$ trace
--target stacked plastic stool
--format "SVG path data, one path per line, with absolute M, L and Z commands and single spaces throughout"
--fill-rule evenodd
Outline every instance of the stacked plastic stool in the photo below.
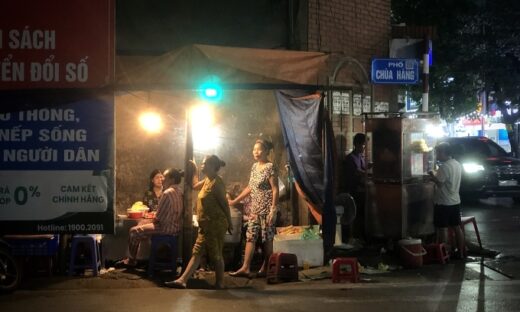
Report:
M 354 283 L 359 281 L 359 277 L 358 264 L 357 258 L 351 257 L 343 257 L 334 259 L 332 266 L 332 282 L 336 283 L 344 281 L 349 281 Z
M 284 282 L 298 281 L 298 263 L 296 254 L 282 253 L 273 253 L 269 258 L 267 274 L 267 282 L 270 284 Z
M 482 245 L 480 236 L 476 221 L 475 217 L 473 216 L 468 216 L 464 217 L 461 217 L 461 227 L 463 231 L 465 231 L 464 229 L 466 224 L 472 223 L 474 228 L 474 229 L 477 239 L 480 249 L 482 249 Z
M 423 262 L 426 264 L 437 263 L 442 264 L 446 264 L 449 260 L 450 256 L 448 252 L 447 253 L 446 245 L 443 243 L 433 243 L 425 246 L 426 253 L 423 257 Z
M 175 235 L 152 235 L 151 240 L 151 247 L 148 268 L 148 276 L 152 277 L 155 269 L 171 269 L 176 275 L 177 269 L 177 259 L 178 237 Z M 170 261 L 158 261 L 157 256 L 157 252 L 160 246 L 165 246 L 163 245 L 168 245 L 170 252 Z
M 100 248 L 95 235 L 76 235 L 72 237 L 71 246 L 71 251 L 69 267 L 69 276 L 73 276 L 77 269 L 92 269 L 94 277 L 98 275 L 101 264 Z M 81 251 L 80 246 L 83 246 L 83 256 L 88 256 L 90 257 L 85 257 L 84 261 L 78 261 L 78 257 L 81 255 Z

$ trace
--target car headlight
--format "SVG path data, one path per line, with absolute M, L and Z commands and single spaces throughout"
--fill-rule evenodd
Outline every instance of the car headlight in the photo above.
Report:
M 463 166 L 465 172 L 468 173 L 474 173 L 485 170 L 484 166 L 479 164 L 473 163 L 464 163 Z

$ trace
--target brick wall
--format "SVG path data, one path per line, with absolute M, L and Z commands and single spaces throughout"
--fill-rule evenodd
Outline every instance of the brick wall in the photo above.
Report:
M 308 0 L 309 7 L 308 12 L 308 51 L 336 52 L 341 53 L 354 57 L 367 66 L 371 57 L 378 56 L 388 56 L 388 42 L 391 34 L 390 13 L 390 0 Z
M 301 47 L 310 51 L 318 51 L 349 56 L 358 60 L 364 67 L 369 76 L 371 58 L 378 57 L 388 57 L 388 47 L 391 34 L 390 8 L 391 0 L 308 0 L 308 11 L 307 38 L 306 47 Z M 391 107 L 395 104 L 393 87 L 376 85 L 374 101 L 386 101 L 391 103 Z

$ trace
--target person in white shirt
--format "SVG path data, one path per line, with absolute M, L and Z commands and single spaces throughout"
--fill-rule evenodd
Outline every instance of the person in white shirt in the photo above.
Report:
M 459 162 L 452 158 L 451 148 L 449 143 L 443 142 L 436 146 L 435 150 L 437 159 L 442 163 L 436 172 L 429 171 L 429 174 L 436 185 L 434 195 L 434 224 L 436 229 L 437 241 L 445 243 L 449 246 L 448 239 L 448 230 L 452 230 L 455 234 L 455 238 L 458 252 L 452 255 L 457 258 L 465 258 L 465 247 L 464 234 L 461 227 L 461 222 L 460 197 L 459 192 L 462 172 L 462 168 Z

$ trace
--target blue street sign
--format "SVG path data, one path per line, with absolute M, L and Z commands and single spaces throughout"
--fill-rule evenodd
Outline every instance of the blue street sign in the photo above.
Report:
M 372 83 L 379 84 L 416 84 L 419 80 L 419 62 L 415 59 L 372 59 L 371 76 Z

